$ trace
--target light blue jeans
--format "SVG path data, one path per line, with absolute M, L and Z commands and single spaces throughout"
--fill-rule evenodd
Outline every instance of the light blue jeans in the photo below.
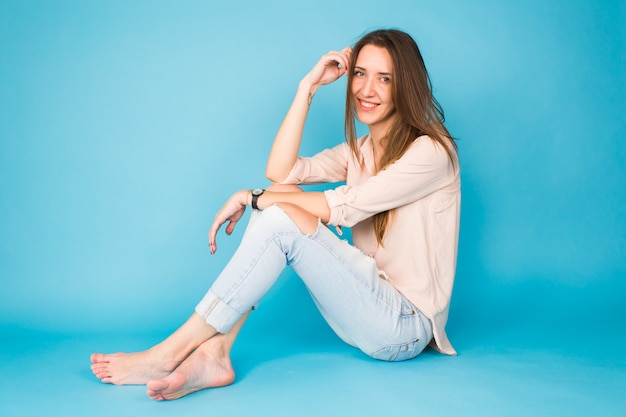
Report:
M 339 238 L 320 222 L 314 235 L 304 234 L 284 211 L 275 205 L 261 211 L 253 212 L 239 247 L 223 271 L 196 308 L 196 312 L 210 325 L 221 333 L 226 333 L 244 314 L 250 310 L 273 285 L 286 265 L 290 265 L 304 282 L 324 318 L 339 337 L 347 343 L 360 349 L 372 358 L 388 361 L 399 361 L 414 358 L 425 348 L 432 338 L 432 328 L 430 320 L 386 280 L 382 278 L 373 258 L 367 256 L 353 246 Z

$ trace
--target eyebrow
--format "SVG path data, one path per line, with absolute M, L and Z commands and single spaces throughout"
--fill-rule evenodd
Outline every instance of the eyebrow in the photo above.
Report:
M 390 76 L 393 74 L 390 72 L 378 72 L 379 75 L 386 75 Z M 355 66 L 355 70 L 362 70 L 366 71 L 366 68 L 358 66 Z

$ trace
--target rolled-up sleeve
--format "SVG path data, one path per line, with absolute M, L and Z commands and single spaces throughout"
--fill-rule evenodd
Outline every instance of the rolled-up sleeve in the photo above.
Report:
M 346 181 L 348 161 L 350 150 L 346 143 L 325 150 L 311 157 L 298 157 L 294 166 L 288 176 L 280 183 L 285 184 L 312 184 Z
M 361 221 L 378 213 L 405 205 L 418 200 L 436 191 L 449 183 L 453 177 L 452 166 L 446 151 L 428 137 L 421 137 L 412 144 L 402 157 L 386 169 L 358 184 L 347 184 L 324 192 L 331 212 L 329 224 L 351 227 Z

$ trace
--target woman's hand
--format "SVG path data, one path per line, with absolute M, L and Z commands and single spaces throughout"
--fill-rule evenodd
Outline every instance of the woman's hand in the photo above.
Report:
M 241 190 L 232 195 L 216 215 L 213 223 L 208 235 L 211 254 L 215 253 L 217 249 L 216 242 L 216 235 L 222 225 L 227 222 L 229 222 L 225 230 L 226 234 L 228 235 L 232 234 L 237 223 L 241 219 L 246 209 L 250 190 Z
M 303 80 L 308 82 L 315 90 L 318 86 L 329 84 L 335 81 L 348 71 L 352 53 L 352 47 L 347 47 L 339 51 L 331 51 L 324 55 L 306 76 Z

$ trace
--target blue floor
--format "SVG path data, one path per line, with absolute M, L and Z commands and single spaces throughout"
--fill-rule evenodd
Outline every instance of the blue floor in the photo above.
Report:
M 202 391 L 173 402 L 156 402 L 148 398 L 142 386 L 117 387 L 100 383 L 90 372 L 88 359 L 91 351 L 132 351 L 147 348 L 167 334 L 53 334 L 7 326 L 2 331 L 0 378 L 0 416 L 209 416 L 382 416 L 391 414 L 433 416 L 626 416 L 626 363 L 623 353 L 626 342 L 623 330 L 599 329 L 582 315 L 569 321 L 540 322 L 532 318 L 517 320 L 510 324 L 500 320 L 481 320 L 486 326 L 461 318 L 450 323 L 450 332 L 460 355 L 449 358 L 429 350 L 414 360 L 401 363 L 385 363 L 372 360 L 338 340 L 320 319 L 313 318 L 304 329 L 286 321 L 280 334 L 276 329 L 261 332 L 273 312 L 260 309 L 248 321 L 232 354 L 238 380 L 229 387 Z
M 626 8 L 624 0 L 532 1 L 315 1 L 314 6 L 296 1 L 0 0 L 0 417 L 44 416 L 405 417 L 626 416 L 626 187 L 626 42 Z M 263 185 L 266 155 L 299 81 L 324 52 L 351 44 L 366 30 L 393 26 L 408 31 L 419 43 L 452 134 L 458 138 L 462 169 L 463 201 L 456 282 L 447 333 L 460 355 L 451 358 L 429 351 L 408 363 L 377 363 L 339 341 L 325 325 L 297 280 L 285 280 L 248 320 L 232 354 L 238 380 L 229 387 L 195 393 L 177 401 L 161 403 L 148 399 L 143 386 L 119 387 L 101 384 L 88 369 L 91 352 L 140 351 L 159 341 L 182 322 L 229 258 L 240 238 L 221 236 L 219 253 L 210 257 L 205 237 L 212 218 L 233 191 Z M 342 141 L 345 88 L 338 83 L 315 94 L 301 153 L 308 156 Z

